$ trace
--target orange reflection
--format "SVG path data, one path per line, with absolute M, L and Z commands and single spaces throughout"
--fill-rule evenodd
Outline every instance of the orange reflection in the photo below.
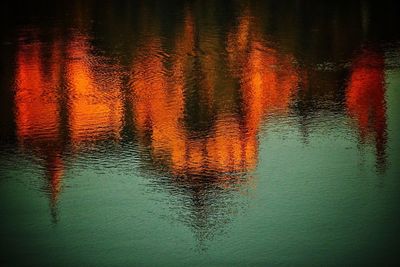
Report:
M 249 130 L 256 131 L 260 125 L 262 117 L 267 113 L 282 114 L 287 113 L 298 82 L 298 77 L 295 69 L 292 64 L 292 58 L 279 55 L 275 50 L 267 48 L 261 43 L 256 41 L 252 41 L 249 48 L 250 52 L 248 59 L 243 68 L 243 75 L 241 79 L 243 98 L 247 117 L 246 124 Z
M 91 55 L 89 42 L 81 35 L 76 35 L 67 46 L 66 52 L 63 50 L 64 46 L 61 41 L 55 41 L 49 44 L 37 42 L 27 45 L 20 45 L 17 52 L 15 81 L 16 87 L 15 101 L 16 131 L 18 141 L 22 149 L 31 150 L 41 159 L 45 161 L 45 169 L 51 201 L 52 213 L 55 217 L 56 202 L 62 186 L 62 178 L 65 167 L 62 156 L 66 148 L 65 144 L 71 144 L 75 152 L 82 142 L 110 139 L 119 140 L 122 121 L 122 98 L 120 94 L 121 82 L 121 76 L 117 70 L 109 64 L 103 64 L 99 58 Z M 67 59 L 62 54 L 67 54 Z
M 235 76 L 239 77 L 240 81 L 244 105 L 246 112 L 246 127 L 251 131 L 257 131 L 260 125 L 263 116 L 268 113 L 272 113 L 279 114 L 288 112 L 291 101 L 297 87 L 299 80 L 297 72 L 293 64 L 294 59 L 287 55 L 280 54 L 274 49 L 267 46 L 260 35 L 257 23 L 252 20 L 247 9 L 239 19 L 237 29 L 229 33 L 227 41 L 227 46 L 229 67 Z
M 16 131 L 19 144 L 25 149 L 31 149 L 40 155 L 44 155 L 46 163 L 46 171 L 49 182 L 49 190 L 51 194 L 51 203 L 52 211 L 55 206 L 61 187 L 61 179 L 63 171 L 63 161 L 60 155 L 62 151 L 62 147 L 60 147 L 61 139 L 59 106 L 61 75 L 61 42 L 55 41 L 47 52 L 47 47 L 38 42 L 25 46 L 20 47 L 17 53 L 16 86 L 15 104 L 16 110 Z M 45 61 L 43 53 L 50 53 Z
M 67 51 L 68 57 L 72 59 L 67 62 L 66 69 L 66 78 L 68 85 L 69 105 L 68 109 L 70 121 L 69 120 L 70 136 L 71 140 L 77 145 L 79 142 L 99 140 L 108 138 L 119 139 L 119 135 L 122 122 L 122 108 L 120 88 L 121 88 L 121 79 L 117 73 L 111 71 L 111 66 L 101 64 L 95 57 L 90 54 L 90 46 L 85 36 L 77 35 L 72 39 Z
M 369 137 L 373 137 L 375 140 L 377 159 L 377 165 L 379 169 L 383 170 L 386 163 L 385 161 L 386 157 L 385 148 L 387 140 L 386 127 L 386 106 L 385 97 L 384 74 L 384 58 L 382 53 L 377 52 L 370 50 L 365 50 L 353 61 L 346 97 L 346 103 L 348 111 L 351 117 L 355 119 L 360 133 L 361 142 L 365 142 Z
M 174 175 L 181 177 L 196 175 L 218 174 L 220 181 L 225 179 L 224 173 L 244 172 L 253 169 L 256 165 L 258 149 L 257 136 L 262 117 L 269 112 L 287 112 L 298 81 L 297 74 L 290 57 L 280 55 L 273 49 L 266 47 L 261 41 L 256 39 L 256 29 L 252 29 L 247 17 L 242 17 L 237 30 L 229 34 L 227 48 L 229 52 L 228 61 L 231 69 L 235 69 L 240 83 L 240 93 L 243 99 L 244 115 L 239 115 L 240 105 L 234 98 L 234 93 L 224 94 L 221 107 L 214 107 L 215 111 L 211 128 L 207 130 L 207 134 L 196 134 L 184 124 L 187 119 L 185 112 L 198 112 L 196 111 L 184 111 L 189 100 L 185 98 L 188 90 L 192 84 L 188 79 L 195 68 L 200 68 L 202 80 L 197 83 L 196 93 L 201 96 L 200 105 L 206 105 L 209 110 L 215 100 L 215 86 L 234 87 L 232 83 L 216 84 L 225 79 L 219 70 L 225 68 L 221 65 L 222 60 L 217 56 L 201 55 L 197 48 L 203 44 L 196 44 L 202 36 L 195 40 L 196 30 L 191 15 L 187 12 L 182 32 L 178 37 L 171 60 L 172 66 L 168 69 L 164 63 L 166 59 L 162 57 L 163 51 L 159 39 L 148 37 L 142 50 L 147 52 L 134 58 L 131 80 L 134 105 L 134 113 L 138 135 L 142 137 L 142 143 L 150 142 L 151 152 L 155 160 L 161 160 Z M 200 65 L 192 60 L 193 55 L 197 55 Z M 219 44 L 207 44 L 215 49 Z
M 281 54 L 266 45 L 255 22 L 251 22 L 247 12 L 239 20 L 238 26 L 227 35 L 227 44 L 219 38 L 208 39 L 207 33 L 198 29 L 188 8 L 181 30 L 173 41 L 171 54 L 165 54 L 161 36 L 153 33 L 158 26 L 144 28 L 149 29 L 132 59 L 132 72 L 129 78 L 134 124 L 140 144 L 150 148 L 152 158 L 177 177 L 190 177 L 194 175 L 215 175 L 222 186 L 235 173 L 246 172 L 255 168 L 257 161 L 258 145 L 257 136 L 263 117 L 270 113 L 279 114 L 287 112 L 298 81 L 292 58 Z M 120 134 L 125 115 L 122 110 L 125 105 L 122 91 L 124 78 L 117 64 L 111 64 L 104 58 L 93 55 L 88 37 L 83 34 L 72 33 L 65 45 L 58 40 L 50 45 L 40 42 L 19 46 L 17 58 L 15 103 L 18 141 L 23 148 L 36 151 L 45 161 L 52 201 L 55 202 L 60 191 L 64 169 L 63 155 L 66 144 L 71 145 L 73 153 L 77 153 L 82 143 L 104 140 L 120 140 Z M 206 114 L 207 126 L 200 129 L 190 126 L 197 122 L 188 115 L 198 112 Z M 198 110 L 190 109 L 190 102 L 197 101 Z M 228 71 L 232 71 L 235 80 L 225 78 Z M 197 99 L 190 97 L 190 93 L 196 94 Z M 223 56 L 224 51 L 228 51 L 228 57 Z
M 43 60 L 42 53 L 45 48 L 39 43 L 34 43 L 18 50 L 17 57 L 16 84 L 16 107 L 17 135 L 21 143 L 28 140 L 38 142 L 39 140 L 44 141 L 57 141 L 59 134 L 58 121 L 59 123 L 58 105 L 57 101 L 60 82 L 60 46 L 57 42 L 53 45 L 49 61 L 49 65 Z

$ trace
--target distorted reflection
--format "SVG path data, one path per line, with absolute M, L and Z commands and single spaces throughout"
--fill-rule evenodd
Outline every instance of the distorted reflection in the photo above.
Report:
M 392 255 L 396 263 L 400 237 L 399 197 L 400 123 L 400 31 L 397 25 L 400 11 L 393 0 L 326 1 L 308 0 L 273 1 L 247 0 L 199 1 L 127 0 L 7 1 L 0 3 L 0 266 L 70 266 L 239 265 L 297 265 L 301 266 L 384 265 Z
M 384 56 L 382 52 L 371 50 L 373 49 L 365 49 L 353 60 L 346 96 L 346 103 L 349 114 L 355 120 L 359 134 L 361 143 L 372 141 L 375 145 L 376 161 L 376 166 L 379 171 L 384 172 L 386 167 L 386 151 L 385 153 L 387 138 L 385 88 L 385 72 Z
M 237 28 L 228 37 L 227 47 L 230 69 L 241 73 L 241 75 L 234 75 L 232 80 L 226 81 L 218 71 L 221 59 L 215 56 L 199 56 L 193 59 L 193 55 L 201 54 L 200 47 L 205 45 L 194 41 L 196 32 L 193 24 L 192 17 L 189 13 L 185 18 L 182 34 L 178 38 L 171 60 L 171 66 L 168 70 L 164 64 L 163 52 L 160 41 L 153 37 L 148 37 L 142 50 L 146 52 L 134 59 L 132 75 L 133 104 L 137 131 L 143 140 L 150 140 L 153 158 L 164 162 L 174 175 L 187 177 L 193 175 L 218 175 L 219 182 L 223 185 L 227 173 L 249 171 L 255 167 L 257 158 L 257 134 L 262 118 L 268 111 L 287 112 L 290 102 L 297 84 L 297 75 L 293 64 L 293 59 L 285 55 L 279 55 L 277 51 L 264 45 L 262 40 L 256 40 L 257 30 L 248 23 L 249 17 L 242 17 Z M 192 123 L 187 121 L 188 112 L 201 112 L 205 110 L 212 114 L 210 126 L 205 133 L 186 125 Z M 196 110 L 188 110 L 187 106 L 191 100 L 187 98 L 192 86 L 196 86 L 196 93 L 200 99 Z M 238 91 L 220 96 L 216 90 L 217 86 L 222 90 L 234 90 L 235 82 L 239 83 Z M 188 79 L 194 71 L 205 77 L 201 82 L 195 83 Z M 237 93 L 242 100 L 242 104 L 235 99 Z
M 183 25 L 170 58 L 166 60 L 160 39 L 154 36 L 145 36 L 142 49 L 133 60 L 131 81 L 135 126 L 142 145 L 150 147 L 150 152 L 155 164 L 171 174 L 174 183 L 188 191 L 193 213 L 189 222 L 195 229 L 199 239 L 210 234 L 206 231 L 219 221 L 225 220 L 222 209 L 216 210 L 217 195 L 222 193 L 214 192 L 219 188 L 235 188 L 239 183 L 249 183 L 243 176 L 253 171 L 257 164 L 258 152 L 258 132 L 264 115 L 268 113 L 283 114 L 287 112 L 298 81 L 292 58 L 266 46 L 260 35 L 256 25 L 250 24 L 248 15 L 241 17 L 238 24 L 229 35 L 226 47 L 221 46 L 218 39 L 209 40 L 203 37 L 196 28 L 191 14 L 187 11 Z M 228 51 L 228 69 L 233 70 L 229 79 L 219 70 L 226 68 L 222 63 L 224 59 L 220 57 L 224 48 Z M 213 216 L 208 205 L 212 205 L 218 214 Z M 203 78 L 199 81 L 190 79 L 194 76 Z M 209 203 L 210 195 L 214 195 L 213 199 L 214 203 Z M 169 68 L 164 62 L 171 62 Z
M 101 58 L 91 55 L 90 46 L 87 36 L 75 34 L 71 39 L 67 49 L 67 57 L 65 78 L 68 86 L 68 122 L 71 141 L 76 147 L 79 142 L 88 141 L 96 141 L 110 139 L 118 140 L 122 123 L 122 102 L 120 88 L 121 90 L 121 76 L 117 68 L 112 65 L 101 62 Z
M 245 181 L 241 178 L 256 168 L 258 153 L 258 132 L 264 116 L 268 113 L 287 113 L 298 80 L 292 57 L 282 54 L 266 45 L 255 23 L 250 23 L 248 14 L 239 18 L 238 25 L 233 27 L 226 38 L 226 42 L 220 38 L 209 40 L 197 29 L 190 10 L 186 9 L 185 18 L 169 55 L 163 46 L 162 40 L 157 34 L 157 27 L 143 19 L 146 34 L 139 38 L 140 47 L 134 51 L 129 78 L 130 97 L 123 98 L 125 74 L 121 71 L 122 66 L 113 64 L 106 57 L 94 56 L 88 34 L 73 31 L 67 41 L 57 38 L 50 43 L 40 42 L 38 31 L 30 33 L 30 38 L 37 40 L 31 44 L 20 44 L 17 57 L 15 104 L 18 140 L 23 150 L 32 151 L 45 162 L 45 169 L 54 215 L 56 208 L 56 202 L 61 189 L 65 158 L 79 152 L 81 146 L 104 140 L 121 141 L 121 132 L 128 113 L 133 115 L 134 131 L 140 145 L 147 148 L 153 161 L 152 167 L 171 176 L 171 181 L 180 187 L 190 188 L 194 198 L 198 199 L 195 208 L 198 219 L 206 209 L 199 201 L 212 188 L 233 188 Z M 227 59 L 221 52 L 227 49 Z M 131 111 L 122 111 L 127 107 L 132 107 Z M 126 100 L 133 102 L 127 106 Z
M 45 161 L 44 166 L 46 179 L 48 180 L 48 188 L 44 190 L 50 194 L 53 219 L 57 221 L 56 207 L 58 196 L 61 190 L 63 173 L 65 167 L 63 161 L 66 150 L 78 151 L 82 142 L 94 142 L 110 139 L 118 141 L 122 122 L 122 100 L 120 94 L 121 85 L 119 71 L 110 64 L 105 64 L 91 54 L 90 46 L 85 36 L 80 34 L 74 34 L 64 51 L 65 44 L 58 39 L 49 44 L 41 42 L 37 39 L 39 32 L 33 31 L 25 34 L 36 40 L 31 44 L 21 44 L 18 49 L 16 69 L 16 88 L 15 101 L 16 131 L 19 144 L 29 154 L 31 150 L 36 156 Z
M 15 106 L 15 110 L 16 132 L 20 146 L 25 150 L 30 150 L 45 160 L 46 178 L 48 181 L 48 188 L 51 198 L 51 209 L 54 221 L 56 218 L 56 205 L 61 186 L 63 167 L 62 153 L 64 144 L 61 130 L 60 96 L 62 74 L 61 65 L 62 58 L 61 53 L 61 42 L 57 40 L 50 46 L 48 58 L 42 56 L 48 48 L 38 41 L 19 47 L 17 55 L 16 83 Z M 34 35 L 38 33 L 33 32 L 29 35 Z
M 228 36 L 227 46 L 229 66 L 235 76 L 239 78 L 246 120 L 245 124 L 247 129 L 255 135 L 265 114 L 287 114 L 299 80 L 297 72 L 294 65 L 294 58 L 289 55 L 280 53 L 274 49 L 267 46 L 260 33 L 259 25 L 255 24 L 249 15 L 246 9 L 243 16 L 239 18 L 237 29 L 233 30 Z
M 253 16 L 249 7 L 244 8 L 224 33 L 215 27 L 199 25 L 202 19 L 195 16 L 190 7 L 185 6 L 181 23 L 175 26 L 172 41 L 163 36 L 160 20 L 153 19 L 148 10 L 142 9 L 134 41 L 122 58 L 113 56 L 96 47 L 84 24 L 90 21 L 78 14 L 77 27 L 70 30 L 66 36 L 57 36 L 42 42 L 39 31 L 34 30 L 24 33 L 29 42 L 21 42 L 17 48 L 15 78 L 15 111 L 16 133 L 20 147 L 28 154 L 33 154 L 42 160 L 54 219 L 57 220 L 57 200 L 61 191 L 63 174 L 67 168 L 69 158 L 79 154 L 87 146 L 102 146 L 103 142 L 115 144 L 132 141 L 140 148 L 133 152 L 150 159 L 151 163 L 143 165 L 146 171 L 168 178 L 168 184 L 185 192 L 184 206 L 192 211 L 187 221 L 200 232 L 218 223 L 227 205 L 222 203 L 217 209 L 218 196 L 227 194 L 248 183 L 257 166 L 261 126 L 268 123 L 271 118 L 289 116 L 297 95 L 299 84 L 308 84 L 303 74 L 309 72 L 307 65 L 300 67 L 294 55 L 281 49 L 267 38 L 261 22 Z M 345 97 L 348 113 L 356 122 L 362 144 L 373 136 L 375 140 L 378 169 L 385 170 L 386 122 L 385 107 L 384 62 L 382 53 L 366 49 L 353 61 Z M 327 89 L 323 88 L 310 93 L 319 106 L 324 107 L 315 96 Z M 212 13 L 209 13 L 206 21 L 214 21 Z M 336 81 L 327 84 L 336 90 Z M 161 188 L 165 181 L 160 179 Z M 342 97 L 336 102 L 344 102 Z

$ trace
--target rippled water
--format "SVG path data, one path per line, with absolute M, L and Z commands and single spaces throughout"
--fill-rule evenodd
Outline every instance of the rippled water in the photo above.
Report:
M 1 245 L 0 266 L 193 266 L 298 266 L 379 265 L 394 261 L 399 248 L 400 148 L 400 32 L 397 26 L 399 10 L 393 1 L 350 1 L 346 2 L 306 1 L 125 1 L 110 2 L 76 1 L 52 3 L 37 1 L 23 6 L 3 3 L 0 31 L 0 241 Z

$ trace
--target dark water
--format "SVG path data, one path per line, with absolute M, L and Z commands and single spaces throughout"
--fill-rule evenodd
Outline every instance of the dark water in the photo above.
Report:
M 0 266 L 323 266 L 396 264 L 400 243 L 400 166 L 400 50 L 399 9 L 393 1 L 87 1 L 12 3 L 0 2 L 0 54 Z

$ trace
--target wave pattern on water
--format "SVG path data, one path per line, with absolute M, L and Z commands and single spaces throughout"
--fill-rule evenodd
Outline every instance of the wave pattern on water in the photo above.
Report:
M 70 25 L 63 27 L 57 24 L 51 30 L 33 26 L 22 27 L 17 33 L 12 80 L 12 113 L 13 133 L 16 137 L 16 148 L 4 150 L 1 156 L 15 153 L 33 163 L 32 170 L 46 182 L 39 181 L 35 188 L 46 192 L 50 199 L 54 219 L 64 180 L 69 172 L 87 168 L 95 172 L 101 166 L 112 172 L 148 176 L 150 184 L 179 196 L 187 219 L 182 219 L 196 229 L 204 229 L 217 222 L 227 220 L 231 203 L 236 203 L 234 195 L 252 184 L 259 163 L 260 139 L 272 132 L 284 134 L 287 129 L 298 128 L 306 145 L 312 133 L 318 130 L 324 133 L 335 131 L 336 123 L 340 123 L 354 132 L 349 138 L 358 145 L 375 147 L 376 170 L 383 175 L 387 165 L 387 129 L 385 73 L 387 67 L 398 68 L 396 44 L 385 53 L 381 46 L 365 45 L 361 39 L 348 41 L 356 43 L 349 53 L 335 37 L 333 43 L 328 56 L 321 55 L 322 60 L 306 49 L 297 27 L 289 28 L 295 32 L 285 33 L 278 25 L 269 25 L 251 4 L 233 5 L 231 18 L 215 16 L 222 12 L 216 7 L 206 13 L 198 2 L 197 7 L 187 4 L 165 24 L 151 7 L 139 4 L 140 16 L 126 18 L 126 28 L 104 29 L 102 24 L 91 20 L 90 9 L 81 8 Z M 11 170 L 16 159 L 0 161 Z M 328 27 L 337 39 L 339 34 L 336 24 Z M 320 30 L 316 28 L 309 35 L 320 37 Z M 108 19 L 117 21 L 121 19 L 109 14 Z M 98 36 L 99 27 L 105 35 Z M 343 37 L 352 35 L 344 30 Z

